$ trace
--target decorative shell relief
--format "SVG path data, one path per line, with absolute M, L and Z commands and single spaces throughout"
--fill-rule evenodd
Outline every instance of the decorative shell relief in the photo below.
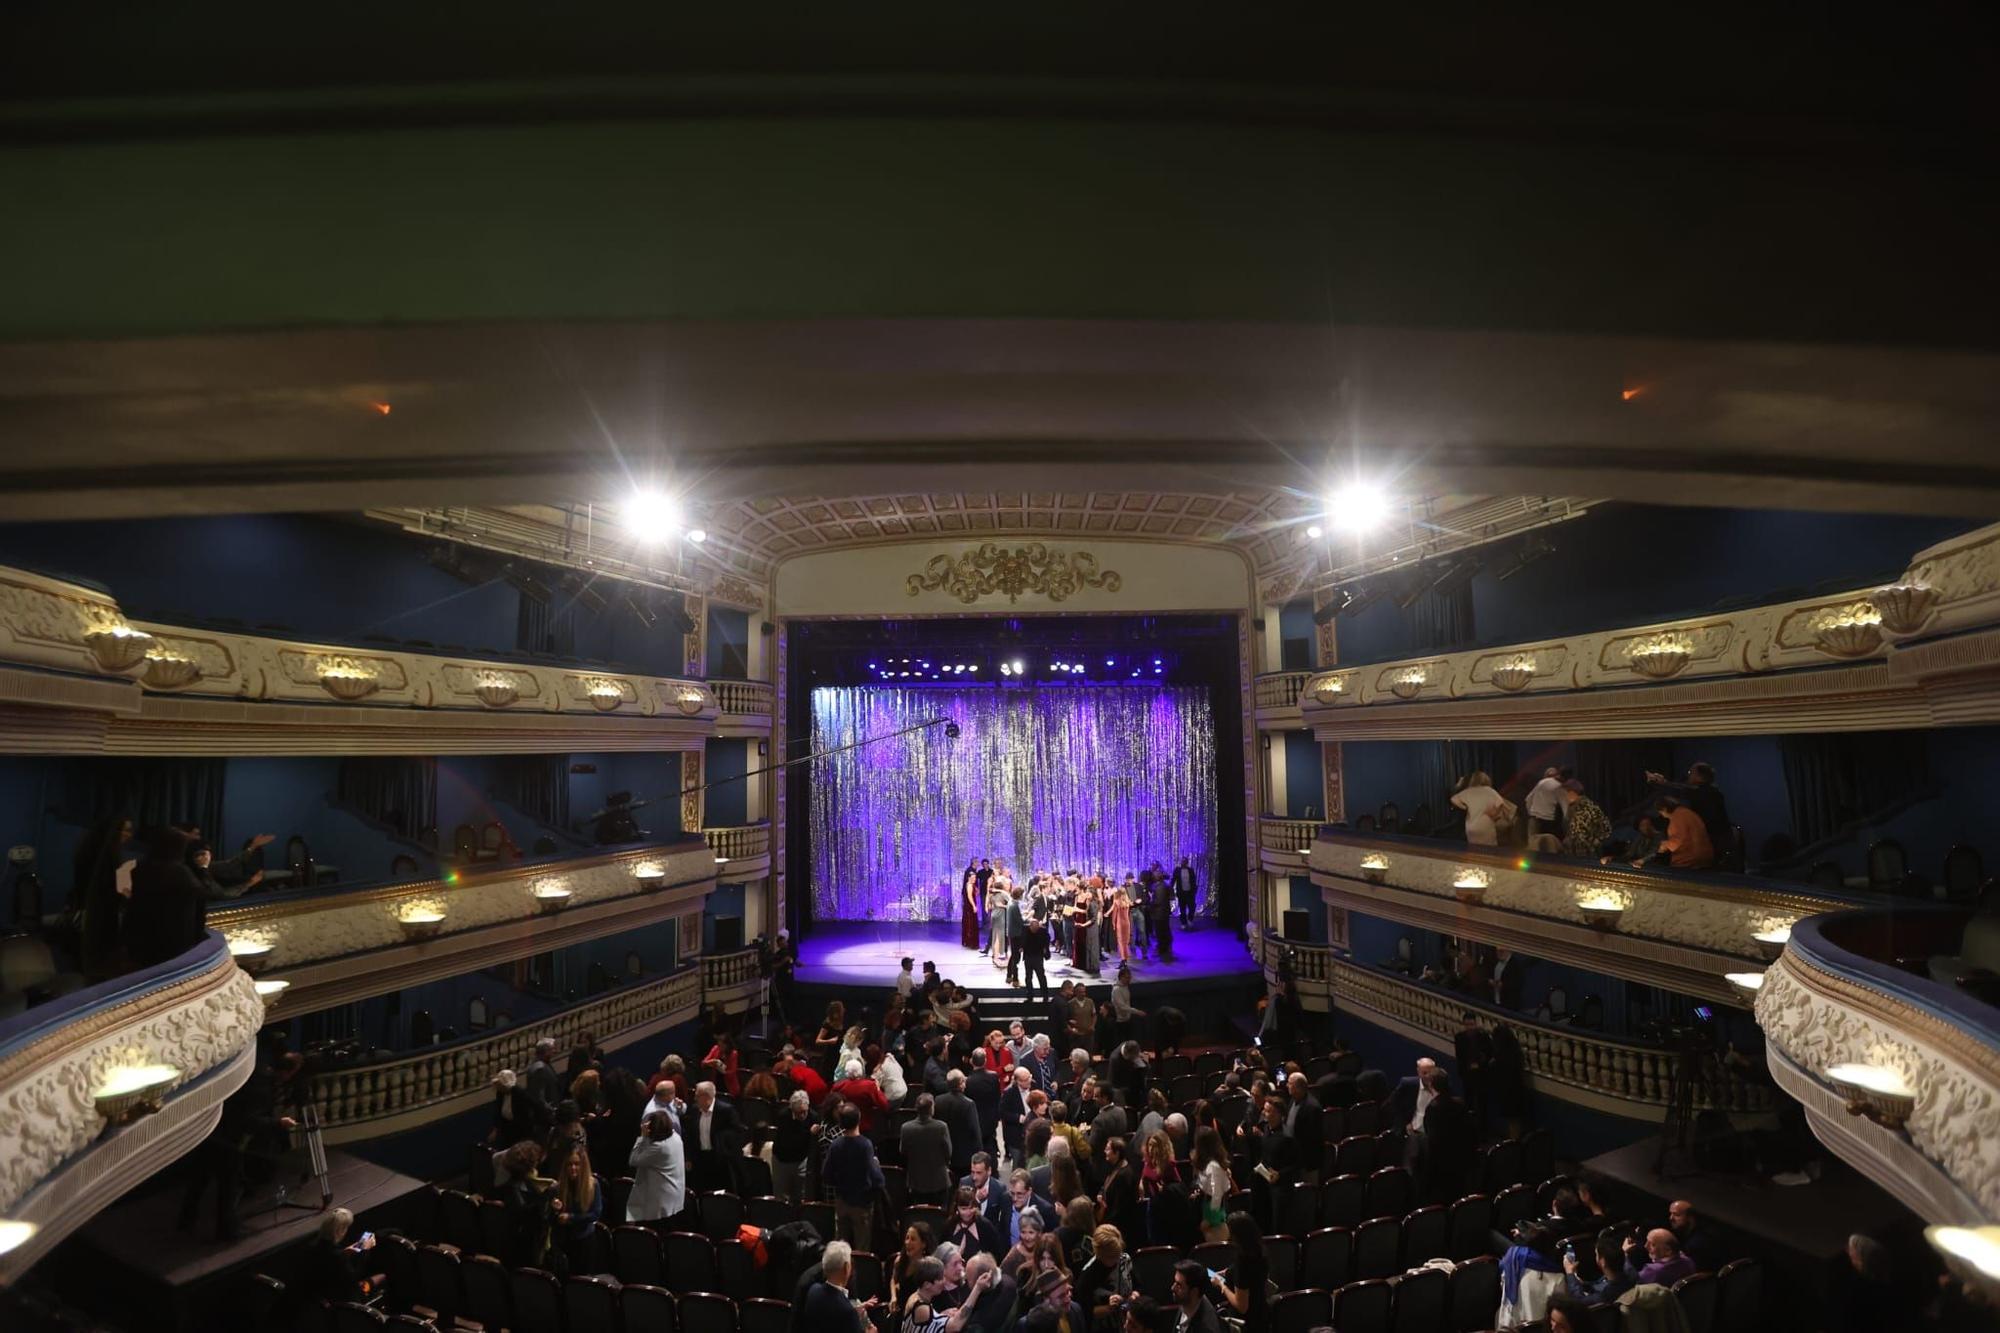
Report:
M 325 690 L 326 675 L 372 677 L 378 690 L 396 691 L 407 689 L 409 678 L 402 664 L 392 657 L 286 648 L 277 652 L 278 664 L 285 680 L 293 685 Z
M 1489 670 L 1488 677 L 1495 686 L 1510 693 L 1524 689 L 1537 675 L 1537 659 L 1530 653 L 1500 660 Z
M 1324 676 L 1312 683 L 1311 691 L 1315 699 L 1323 705 L 1333 705 L 1346 696 L 1347 677 L 1339 675 Z
M 1854 658 L 1873 653 L 1883 643 L 1881 614 L 1870 600 L 1861 601 L 1825 608 L 1812 615 L 1810 626 L 1814 641 L 1821 651 L 1840 658 Z
M 1011 548 L 987 541 L 968 553 L 934 555 L 921 570 L 906 577 L 906 595 L 915 597 L 926 591 L 943 591 L 963 604 L 971 604 L 985 596 L 1002 595 L 1015 604 L 1026 594 L 1039 594 L 1058 604 L 1085 587 L 1117 592 L 1122 586 L 1122 577 L 1117 571 L 1101 569 L 1096 556 L 1088 551 L 1071 551 L 1037 542 Z
M 1882 624 L 1889 632 L 1901 635 L 1912 634 L 1922 629 L 1929 619 L 1939 598 L 1938 590 L 1919 580 L 1905 579 L 1875 590 L 1870 599 L 1879 612 Z

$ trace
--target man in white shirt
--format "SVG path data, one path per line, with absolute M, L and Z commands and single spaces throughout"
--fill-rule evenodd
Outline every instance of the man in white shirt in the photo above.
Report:
M 1562 806 L 1563 779 L 1559 768 L 1550 767 L 1545 770 L 1543 777 L 1529 793 L 1524 804 L 1530 821 L 1529 836 L 1548 834 L 1561 838 L 1560 813 Z
M 1424 1129 L 1426 1112 L 1438 1095 L 1433 1086 L 1437 1069 L 1435 1061 L 1427 1057 L 1416 1060 L 1416 1075 L 1403 1078 L 1393 1094 L 1392 1102 L 1399 1118 L 1407 1127 L 1405 1139 L 1405 1165 L 1414 1172 L 1418 1169 L 1425 1148 Z
M 913 974 L 914 960 L 909 957 L 903 957 L 900 964 L 901 968 L 896 983 L 896 992 L 900 1000 L 907 1000 L 914 991 L 915 983 Z

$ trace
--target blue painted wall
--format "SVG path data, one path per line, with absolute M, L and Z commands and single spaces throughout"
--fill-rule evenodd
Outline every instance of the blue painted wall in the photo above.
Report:
M 1281 669 L 1286 671 L 1307 670 L 1314 666 L 1314 645 L 1317 628 L 1312 621 L 1312 606 L 1309 599 L 1300 599 L 1286 604 L 1280 609 Z
M 1309 808 L 1321 819 L 1325 819 L 1320 746 L 1309 731 L 1281 733 L 1274 738 L 1274 744 L 1281 742 L 1285 747 L 1287 816 L 1304 819 Z
M 703 946 L 705 953 L 715 949 L 715 926 L 717 919 L 730 917 L 741 919 L 745 916 L 745 886 L 741 884 L 719 884 L 709 895 L 703 918 Z M 750 942 L 746 928 L 744 943 Z
M 749 616 L 747 612 L 730 608 L 716 607 L 708 610 L 706 651 L 707 655 L 706 674 L 712 678 L 743 679 L 747 672 L 749 629 Z
M 1293 876 L 1285 881 L 1286 905 L 1290 910 L 1307 912 L 1311 942 L 1323 944 L 1327 942 L 1326 906 L 1318 888 L 1313 885 L 1309 877 Z
M 706 745 L 705 780 L 710 784 L 705 795 L 707 824 L 712 827 L 734 827 L 748 824 L 747 802 L 748 790 L 744 778 L 749 769 L 755 742 L 733 738 L 711 739 Z

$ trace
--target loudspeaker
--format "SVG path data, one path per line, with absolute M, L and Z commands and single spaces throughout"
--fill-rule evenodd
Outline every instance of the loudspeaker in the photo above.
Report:
M 1283 938 L 1289 941 L 1306 941 L 1310 939 L 1309 914 L 1305 911 L 1285 910 L 1282 915 Z
M 771 636 L 775 634 L 775 625 L 767 620 L 760 622 L 759 629 L 759 633 L 763 636 Z
M 1266 618 L 1259 616 L 1252 619 L 1252 626 L 1255 631 L 1262 632 L 1266 627 Z
M 743 947 L 744 923 L 742 917 L 717 917 L 715 923 L 713 952 L 720 954 L 738 951 Z

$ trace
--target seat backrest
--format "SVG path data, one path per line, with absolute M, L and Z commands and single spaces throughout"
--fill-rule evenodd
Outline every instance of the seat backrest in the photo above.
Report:
M 1364 814 L 1357 817 L 1354 822 L 1355 832 L 1359 834 L 1368 834 L 1376 832 L 1377 819 L 1374 814 Z
M 1342 1173 L 1325 1182 L 1321 1189 L 1320 1221 L 1324 1226 L 1354 1228 L 1363 1220 L 1363 1207 L 1366 1196 L 1366 1178 L 1358 1173 Z
M 536 1268 L 516 1268 L 511 1271 L 515 1323 L 509 1327 L 528 1328 L 560 1328 L 562 1304 L 560 1284 L 552 1274 Z
M 1502 1294 L 1499 1264 L 1489 1255 L 1483 1255 L 1458 1264 L 1451 1275 L 1450 1326 L 1456 1333 L 1471 1333 L 1492 1327 Z
M 470 1319 L 486 1328 L 509 1327 L 513 1322 L 512 1282 L 508 1271 L 499 1259 L 490 1255 L 476 1255 L 461 1262 L 460 1275 L 464 1301 L 463 1313 Z
M 1271 1305 L 1269 1319 L 1272 1333 L 1304 1333 L 1331 1325 L 1333 1316 L 1332 1292 L 1323 1288 L 1304 1288 L 1281 1293 Z
M 698 1291 L 711 1291 L 715 1286 L 715 1265 L 713 1244 L 705 1234 L 677 1231 L 667 1234 L 663 1239 L 664 1282 L 654 1282 L 682 1295 Z M 857 1271 L 860 1258 L 857 1254 Z
M 1461 1260 L 1487 1253 L 1493 1228 L 1493 1201 L 1488 1195 L 1472 1194 L 1458 1200 L 1449 1208 L 1447 1252 L 1453 1260 Z
M 443 1241 L 465 1252 L 479 1252 L 481 1235 L 478 1215 L 479 1201 L 461 1191 L 449 1189 L 442 1191 L 439 1202 L 439 1230 Z
M 1908 870 L 1907 859 L 1902 843 L 1893 838 L 1883 838 L 1870 845 L 1866 856 L 1867 874 L 1871 888 L 1885 891 L 1894 889 L 1901 882 Z
M 692 1292 L 680 1298 L 681 1333 L 736 1333 L 736 1304 L 727 1297 L 716 1293 Z
M 1393 1319 L 1392 1326 L 1396 1333 L 1433 1333 L 1445 1325 L 1450 1304 L 1450 1279 L 1442 1269 L 1432 1268 L 1403 1275 L 1394 1285 Z
M 675 1333 L 678 1321 L 676 1298 L 664 1288 L 647 1284 L 626 1284 L 619 1295 L 625 1333 Z
M 751 1253 L 734 1237 L 716 1243 L 715 1252 L 717 1284 L 723 1294 L 738 1302 L 763 1294 L 759 1273 Z
M 1672 1290 L 1687 1319 L 1692 1333 L 1711 1333 L 1714 1327 L 1717 1306 L 1718 1286 L 1715 1276 L 1709 1273 L 1696 1273 L 1675 1283 Z
M 872 1296 L 879 1296 L 887 1302 L 889 1295 L 883 1260 L 876 1254 L 857 1252 L 853 1255 L 853 1270 L 850 1281 L 850 1294 L 856 1301 L 864 1301 Z
M 1160 1245 L 1142 1247 L 1133 1253 L 1133 1284 L 1138 1292 L 1164 1304 L 1171 1300 L 1171 1289 L 1174 1267 L 1179 1258 L 1179 1252 L 1175 1247 Z
M 712 1191 L 699 1195 L 699 1212 L 704 1232 L 713 1241 L 734 1239 L 743 1219 L 742 1198 L 730 1191 Z
M 332 1314 L 331 1327 L 332 1333 L 379 1333 L 387 1322 L 384 1315 L 364 1305 L 343 1302 L 334 1304 L 330 1307 Z
M 1385 1333 L 1390 1328 L 1393 1303 L 1393 1289 L 1387 1281 L 1367 1279 L 1346 1284 L 1334 1294 L 1333 1327 L 1344 1333 Z
M 1503 1139 L 1492 1145 L 1486 1155 L 1483 1168 L 1483 1184 L 1485 1192 L 1496 1193 L 1510 1186 L 1522 1183 L 1524 1174 L 1523 1155 L 1519 1141 Z
M 1375 1171 L 1368 1177 L 1363 1211 L 1369 1216 L 1400 1216 L 1408 1211 L 1414 1201 L 1414 1184 L 1409 1172 L 1404 1167 L 1386 1166 Z
M 738 1316 L 741 1333 L 787 1333 L 790 1323 L 790 1304 L 785 1301 L 760 1297 L 738 1303 Z M 638 1333 L 628 1328 L 627 1333 Z
M 615 1226 L 612 1232 L 612 1253 L 613 1271 L 621 1282 L 660 1286 L 665 1276 L 660 1238 L 651 1228 L 627 1224 Z
M 1941 877 L 1946 898 L 1956 901 L 1966 901 L 1977 897 L 1984 878 L 1982 854 L 1974 847 L 1958 844 L 1949 849 L 1943 861 Z
M 1307 1235 L 1301 1243 L 1300 1268 L 1304 1281 L 1331 1291 L 1346 1283 L 1353 1276 L 1353 1230 L 1346 1227 L 1327 1227 L 1317 1229 Z
M 1808 872 L 1808 879 L 1818 887 L 1836 889 L 1844 887 L 1845 878 L 1843 870 L 1836 861 L 1822 860 L 1812 864 Z
M 1548 1179 L 1554 1172 L 1554 1137 L 1552 1131 L 1545 1127 L 1533 1130 L 1521 1139 L 1524 1180 L 1532 1181 Z
M 1355 1232 L 1355 1271 L 1361 1279 L 1386 1278 L 1399 1271 L 1401 1259 L 1401 1232 L 1400 1219 L 1396 1217 L 1380 1217 L 1364 1222 Z
M 1419 1266 L 1434 1258 L 1447 1257 L 1450 1246 L 1449 1213 L 1443 1205 L 1430 1205 L 1413 1210 L 1404 1216 L 1402 1228 L 1403 1244 L 1403 1263 L 1406 1268 Z
M 1281 1292 L 1295 1289 L 1298 1285 L 1300 1241 L 1290 1234 L 1274 1234 L 1263 1237 L 1263 1246 L 1270 1280 Z
M 308 845 L 302 836 L 295 834 L 286 839 L 285 867 L 294 871 L 302 870 L 310 858 Z
M 1376 1144 L 1372 1135 L 1355 1134 L 1341 1141 L 1336 1149 L 1336 1168 L 1342 1174 L 1355 1173 L 1364 1174 L 1374 1171 L 1376 1163 Z
M 455 856 L 461 859 L 470 858 L 477 849 L 476 832 L 470 823 L 461 823 L 453 829 L 453 851 Z
M 1764 1326 L 1762 1306 L 1763 1296 L 1762 1267 L 1755 1259 L 1740 1259 L 1724 1265 L 1717 1274 L 1717 1296 L 1714 1328 L 1716 1333 L 1749 1333 Z
M 611 1278 L 594 1275 L 573 1275 L 563 1285 L 563 1302 L 568 1333 L 619 1333 L 619 1287 Z
M 462 1305 L 459 1253 L 450 1246 L 424 1245 L 419 1248 L 417 1256 L 418 1300 L 436 1312 L 448 1321 Z

